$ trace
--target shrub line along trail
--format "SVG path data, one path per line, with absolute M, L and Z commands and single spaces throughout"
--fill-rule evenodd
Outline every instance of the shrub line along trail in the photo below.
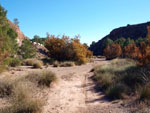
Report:
M 89 71 L 95 66 L 93 65 L 107 63 L 106 61 L 94 61 L 94 63 L 89 63 L 85 65 L 80 66 L 68 67 L 60 67 L 56 68 L 52 67 L 48 67 L 48 70 L 55 72 L 58 78 L 58 81 L 54 84 L 52 86 L 48 94 L 48 98 L 46 103 L 44 107 L 43 108 L 43 113 L 126 113 L 125 109 L 121 107 L 120 103 L 114 103 L 107 100 L 102 93 L 98 93 L 94 91 L 94 85 L 93 81 L 89 79 L 93 74 L 93 73 Z

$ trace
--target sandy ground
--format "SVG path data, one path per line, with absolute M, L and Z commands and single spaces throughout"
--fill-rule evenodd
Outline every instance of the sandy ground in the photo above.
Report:
M 96 92 L 94 89 L 94 84 L 92 80 L 90 78 L 93 74 L 93 72 L 90 72 L 93 67 L 100 64 L 104 64 L 108 63 L 105 60 L 101 59 L 95 59 L 93 63 L 89 63 L 85 65 L 80 66 L 68 67 L 59 67 L 55 68 L 51 66 L 48 67 L 47 70 L 51 70 L 53 72 L 57 74 L 58 80 L 55 84 L 53 84 L 51 88 L 49 88 L 41 90 L 40 88 L 36 88 L 36 86 L 31 86 L 34 88 L 33 93 L 35 93 L 36 97 L 42 98 L 45 102 L 42 112 L 43 113 L 128 113 L 126 109 L 121 106 L 122 101 L 113 102 L 109 101 L 104 95 L 102 92 Z M 8 75 L 16 77 L 16 75 L 19 76 L 23 76 L 28 73 L 35 71 L 38 71 L 38 69 L 32 69 L 29 67 L 17 67 L 19 68 L 12 69 L 8 72 L 4 73 L 0 78 Z M 8 103 L 6 99 L 0 99 L 0 106 L 3 106 Z
M 104 64 L 108 62 L 101 60 L 102 61 L 97 60 L 95 60 L 94 63 L 89 63 L 85 65 L 72 67 L 61 67 L 57 68 L 49 67 L 48 69 L 53 71 L 54 72 L 55 72 L 59 79 L 59 80 L 56 85 L 52 86 L 54 87 L 50 89 L 48 96 L 47 102 L 43 109 L 43 113 L 128 113 L 125 108 L 124 108 L 120 105 L 121 101 L 116 102 L 118 103 L 108 101 L 105 97 L 102 92 L 95 92 L 94 88 L 94 84 L 92 80 L 90 78 L 93 74 L 93 73 L 89 71 L 96 65 L 100 64 Z

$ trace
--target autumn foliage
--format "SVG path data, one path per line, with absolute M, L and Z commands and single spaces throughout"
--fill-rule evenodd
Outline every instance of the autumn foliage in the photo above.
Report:
M 147 44 L 146 46 L 145 42 L 142 42 L 140 46 L 140 53 L 138 59 L 140 65 L 145 65 L 150 64 L 150 44 Z
M 147 27 L 147 36 L 146 38 L 141 40 L 141 38 L 137 39 L 137 41 L 135 41 L 139 43 L 130 43 L 129 43 L 124 46 L 121 46 L 121 44 L 124 45 L 121 43 L 116 43 L 117 41 L 111 45 L 108 45 L 104 50 L 104 55 L 105 55 L 107 59 L 113 59 L 119 57 L 130 58 L 136 60 L 137 60 L 138 64 L 142 66 L 150 64 L 150 27 Z
M 111 46 L 109 45 L 105 48 L 104 53 L 104 54 L 108 60 L 116 58 L 121 56 L 122 52 L 121 46 L 118 44 L 114 44 L 114 42 Z
M 49 51 L 49 55 L 50 57 L 56 59 L 54 60 L 63 61 L 75 61 L 79 64 L 82 64 L 87 62 L 89 58 L 91 58 L 93 54 L 92 53 L 92 52 L 88 50 L 87 46 L 86 46 L 83 44 L 81 44 L 79 39 L 77 38 L 79 37 L 73 38 L 71 39 L 70 37 L 66 36 L 62 36 L 62 38 L 57 37 L 53 35 L 49 35 L 46 41 L 45 46 Z
M 139 55 L 140 51 L 139 52 L 139 47 L 138 47 L 134 44 L 130 44 L 126 46 L 125 45 L 124 52 L 124 56 L 128 58 L 137 59 Z

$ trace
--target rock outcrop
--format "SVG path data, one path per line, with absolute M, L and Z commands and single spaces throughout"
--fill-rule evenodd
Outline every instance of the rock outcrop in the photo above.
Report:
M 89 49 L 94 52 L 94 55 L 101 55 L 103 54 L 103 50 L 102 45 L 105 39 L 108 37 L 113 40 L 113 41 L 123 37 L 124 38 L 130 38 L 135 40 L 141 37 L 144 38 L 146 37 L 147 33 L 147 26 L 150 26 L 150 22 L 145 23 L 133 25 L 128 25 L 124 27 L 122 27 L 112 30 L 112 32 L 110 32 L 110 34 L 106 36 L 90 47 Z

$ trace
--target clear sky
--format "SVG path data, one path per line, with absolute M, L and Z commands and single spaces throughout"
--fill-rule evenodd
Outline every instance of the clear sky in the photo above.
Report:
M 6 9 L 8 10 L 8 14 L 7 16 L 12 22 L 14 18 L 18 18 L 20 23 L 19 24 L 21 31 L 27 36 L 31 38 L 33 38 L 34 35 L 38 35 L 42 37 L 46 37 L 46 32 L 49 32 L 51 34 L 58 35 L 62 35 L 64 34 L 73 37 L 78 34 L 80 34 L 82 43 L 86 43 L 90 44 L 93 41 L 97 41 L 106 35 L 110 33 L 110 31 L 114 29 L 115 28 L 122 26 L 126 26 L 128 24 L 135 24 L 150 21 L 150 0 L 0 0 L 0 4 Z

